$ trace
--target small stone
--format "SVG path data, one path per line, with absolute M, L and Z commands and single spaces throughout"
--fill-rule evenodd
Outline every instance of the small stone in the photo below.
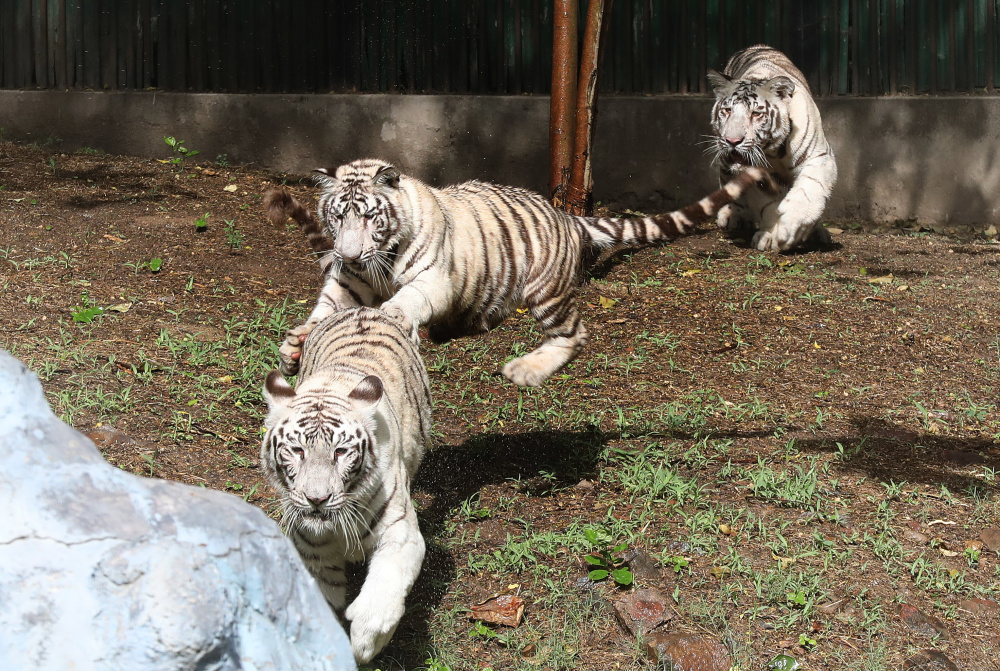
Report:
M 525 607 L 524 600 L 513 594 L 500 594 L 472 606 L 470 617 L 475 620 L 511 627 L 518 627 L 522 619 Z
M 929 537 L 921 532 L 908 528 L 903 530 L 902 536 L 906 540 L 923 545 L 927 544 L 929 541 Z
M 577 483 L 574 488 L 581 491 L 592 491 L 594 488 L 594 484 L 591 480 L 584 479 Z
M 949 636 L 948 632 L 943 623 L 938 619 L 932 616 L 927 615 L 915 607 L 909 604 L 902 604 L 900 613 L 901 618 L 912 630 L 921 635 L 931 637 L 940 637 L 940 640 L 948 640 Z
M 102 451 L 109 447 L 127 447 L 137 445 L 136 441 L 111 425 L 104 425 L 84 434 Z
M 646 584 L 662 580 L 662 572 L 658 564 L 644 549 L 636 547 L 629 550 L 624 554 L 622 558 L 632 572 L 634 577 L 638 582 Z
M 986 549 L 996 553 L 1000 554 L 1000 528 L 993 527 L 982 530 L 980 537 Z
M 964 549 L 970 551 L 981 552 L 984 546 L 983 541 L 971 539 L 973 540 L 964 540 Z
M 974 616 L 995 616 L 1000 613 L 1000 603 L 989 599 L 979 598 L 972 598 L 964 600 L 959 603 L 959 608 L 964 611 L 968 612 Z
M 842 623 L 849 624 L 853 622 L 856 614 L 856 610 L 851 604 L 847 604 L 841 611 L 835 615 L 835 618 Z
M 991 225 L 986 229 L 984 231 L 984 235 L 987 237 L 996 237 L 998 234 L 998 230 L 995 225 Z
M 657 633 L 645 639 L 646 653 L 651 660 L 675 671 L 729 671 L 733 664 L 727 649 L 718 641 L 705 635 L 695 634 L 669 634 Z
M 935 650 L 925 650 L 916 653 L 904 661 L 903 666 L 903 671 L 959 671 L 958 667 L 942 652 Z
M 820 604 L 816 607 L 819 612 L 825 614 L 832 614 L 841 610 L 847 603 L 847 599 L 840 599 L 835 601 Z
M 650 589 L 642 589 L 625 595 L 613 603 L 615 615 L 623 627 L 633 636 L 645 635 L 673 618 L 674 614 L 669 606 L 666 598 L 659 591 Z
M 838 235 L 843 233 L 843 229 L 835 227 L 827 227 L 826 230 L 829 234 L 834 235 Z

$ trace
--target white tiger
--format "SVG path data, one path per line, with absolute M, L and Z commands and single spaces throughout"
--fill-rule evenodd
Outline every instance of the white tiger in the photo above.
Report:
M 727 180 L 748 166 L 768 168 L 780 188 L 777 196 L 751 188 L 742 199 L 720 211 L 718 225 L 730 231 L 746 226 L 757 226 L 751 245 L 760 250 L 784 251 L 802 243 L 814 232 L 822 242 L 830 242 L 826 230 L 816 226 L 837 179 L 837 168 L 832 150 L 824 134 L 820 115 L 804 76 L 783 53 L 761 44 L 738 52 L 731 57 L 722 73 L 710 70 L 707 75 L 717 97 L 712 112 L 715 160 L 721 166 L 721 180 Z
M 263 392 L 269 408 L 260 459 L 282 499 L 286 531 L 335 612 L 350 622 L 350 639 L 357 662 L 366 663 L 387 644 L 404 612 L 404 601 L 420 570 L 426 548 L 410 496 L 410 485 L 431 435 L 431 399 L 426 371 L 415 346 L 397 322 L 377 309 L 360 307 L 338 311 L 315 326 L 304 348 L 296 389 L 292 389 L 277 370 L 267 376 Z M 368 573 L 359 594 L 345 611 L 345 561 L 359 562 L 369 559 Z
M 431 338 L 438 342 L 493 329 L 523 303 L 540 325 L 544 338 L 539 348 L 504 365 L 503 374 L 520 386 L 538 386 L 578 354 L 588 340 L 575 299 L 583 261 L 595 250 L 616 245 L 662 244 L 691 231 L 696 224 L 714 218 L 719 209 L 758 182 L 774 186 L 765 170 L 749 169 L 735 176 L 721 189 L 680 211 L 637 219 L 575 217 L 558 210 L 538 194 L 523 189 L 473 181 L 437 189 L 399 172 L 394 166 L 379 160 L 360 160 L 340 167 L 320 180 L 324 187 L 318 209 L 322 225 L 284 189 L 267 193 L 264 204 L 272 221 L 283 222 L 291 215 L 306 233 L 330 274 L 306 323 L 289 331 L 279 351 L 283 373 L 294 374 L 301 344 L 314 324 L 333 311 L 352 305 L 378 305 L 408 322 L 415 343 L 419 326 L 428 325 Z

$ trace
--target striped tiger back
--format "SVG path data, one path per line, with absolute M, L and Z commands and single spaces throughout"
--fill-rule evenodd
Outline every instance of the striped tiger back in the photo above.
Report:
M 505 365 L 503 374 L 520 386 L 537 386 L 577 355 L 588 341 L 575 300 L 580 268 L 592 250 L 618 245 L 635 246 L 664 243 L 691 231 L 756 184 L 765 191 L 777 189 L 765 170 L 743 170 L 717 191 L 682 210 L 638 219 L 574 217 L 554 208 L 547 200 L 529 190 L 474 181 L 436 189 L 402 173 L 386 162 L 366 158 L 324 173 L 317 214 L 332 242 L 330 276 L 322 290 L 315 309 L 304 325 L 290 331 L 280 351 L 284 372 L 294 371 L 302 337 L 328 313 L 354 304 L 380 305 L 408 325 L 415 343 L 419 326 L 428 326 L 431 337 L 439 341 L 488 331 L 503 321 L 518 307 L 525 304 L 544 332 L 544 340 L 538 349 Z M 312 221 L 289 195 L 268 202 L 285 203 L 283 211 L 311 231 Z
M 287 532 L 332 607 L 351 623 L 351 641 L 359 664 L 367 661 L 387 643 L 403 613 L 405 598 L 417 577 L 424 554 L 424 545 L 410 497 L 410 485 L 431 435 L 431 399 L 426 371 L 415 346 L 396 320 L 373 308 L 359 307 L 336 312 L 316 326 L 303 350 L 299 377 L 294 390 L 276 370 L 268 375 L 263 392 L 269 407 L 260 460 L 281 497 Z M 345 563 L 367 559 L 371 565 L 358 597 L 346 608 Z

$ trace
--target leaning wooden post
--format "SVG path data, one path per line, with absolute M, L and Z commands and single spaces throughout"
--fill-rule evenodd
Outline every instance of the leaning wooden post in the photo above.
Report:
M 573 147 L 575 112 L 571 107 L 577 100 L 578 0 L 554 0 L 554 21 L 552 83 L 551 89 L 549 142 L 550 150 L 549 197 L 556 207 L 563 208 L 567 187 L 570 177 Z
M 603 53 L 601 46 L 606 40 L 607 27 L 611 21 L 605 21 L 605 15 L 610 12 L 612 0 L 589 0 L 577 93 L 575 126 L 571 174 L 564 201 L 563 209 L 572 214 L 583 216 L 593 215 L 593 183 L 591 165 L 591 155 L 593 132 L 597 114 L 598 78 L 601 57 Z

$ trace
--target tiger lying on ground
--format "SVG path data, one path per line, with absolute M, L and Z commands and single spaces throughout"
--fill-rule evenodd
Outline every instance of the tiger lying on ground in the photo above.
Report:
M 741 196 L 749 187 L 761 182 L 763 190 L 776 188 L 765 170 L 750 168 L 738 174 L 722 188 L 694 204 L 673 213 L 634 219 L 575 217 L 558 210 L 538 194 L 523 189 L 473 181 L 436 189 L 379 160 L 360 160 L 342 166 L 318 180 L 324 188 L 317 208 L 322 225 L 284 189 L 268 192 L 264 203 L 270 220 L 282 224 L 290 215 L 308 235 L 329 274 L 313 311 L 303 325 L 290 330 L 279 351 L 282 373 L 294 375 L 301 342 L 317 322 L 336 310 L 355 305 L 378 306 L 403 319 L 416 343 L 418 328 L 427 324 L 431 338 L 438 342 L 491 330 L 524 303 L 545 335 L 539 348 L 504 365 L 503 375 L 519 386 L 538 386 L 581 352 L 589 337 L 579 315 L 576 296 L 579 274 L 585 257 L 598 249 L 619 245 L 637 246 L 665 242 L 691 231 L 696 224 L 712 219 L 721 207 Z
M 381 650 L 390 639 L 404 611 L 404 601 L 421 568 L 425 547 L 410 496 L 410 485 L 431 435 L 431 399 L 426 372 L 415 346 L 397 322 L 380 310 L 362 307 L 340 310 L 315 326 L 304 348 L 296 389 L 292 389 L 277 370 L 267 376 L 263 392 L 269 408 L 260 459 L 281 497 L 288 534 L 334 610 L 350 622 L 350 639 L 357 662 L 365 663 Z M 370 557 L 367 576 L 358 596 L 345 611 L 345 561 L 360 561 Z
M 837 179 L 837 168 L 832 150 L 824 134 L 820 115 L 804 76 L 783 53 L 759 44 L 731 56 L 722 74 L 709 69 L 708 79 L 714 89 L 716 101 L 712 111 L 712 125 L 715 133 L 714 160 L 721 167 L 721 180 L 728 180 L 748 166 L 767 168 L 781 188 L 777 194 L 751 189 L 735 203 L 724 208 L 718 218 L 718 225 L 732 232 L 744 227 L 758 227 L 751 244 L 758 250 L 784 251 L 802 243 L 814 233 L 820 242 L 828 243 L 830 239 L 825 229 L 816 226 Z

